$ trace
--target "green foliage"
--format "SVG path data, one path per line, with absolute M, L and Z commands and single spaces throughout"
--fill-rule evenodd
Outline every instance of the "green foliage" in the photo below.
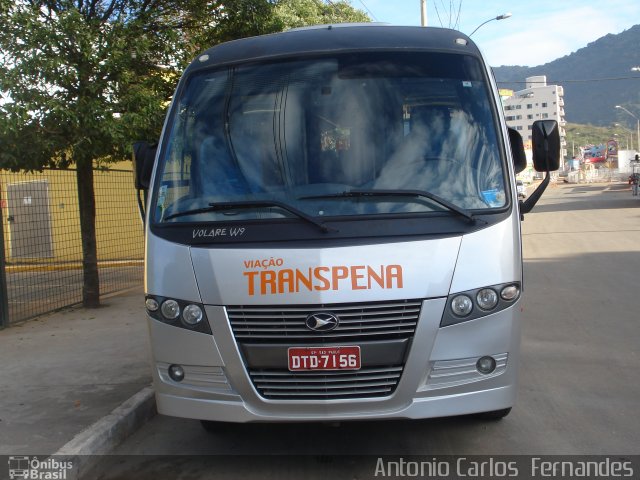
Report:
M 67 1 L 39 1 L 5 4 L 0 10 L 0 23 L 5 26 L 0 32 L 0 90 L 4 98 L 0 108 L 1 168 L 36 170 L 46 166 L 68 167 L 71 162 L 122 158 L 135 138 L 156 137 L 161 125 L 167 101 L 175 84 L 184 49 L 176 46 L 178 35 L 170 28 L 172 19 L 162 9 L 152 12 L 139 5 L 123 1 L 99 1 L 73 2 Z
M 93 161 L 107 162 L 128 157 L 133 140 L 158 138 L 166 109 L 181 71 L 197 53 L 220 42 L 306 25 L 341 22 L 368 21 L 368 17 L 344 1 L 325 3 L 320 0 L 144 0 L 19 0 L 15 2 L 0 0 L 0 51 L 0 94 L 4 97 L 0 102 L 0 168 L 37 170 L 47 166 L 68 167 L 72 162 Z
M 546 75 L 549 84 L 561 84 L 564 89 L 565 110 L 567 120 L 575 123 L 608 126 L 616 122 L 621 123 L 634 130 L 636 121 L 630 116 L 619 109 L 615 109 L 615 105 L 622 105 L 640 117 L 640 74 L 629 69 L 640 64 L 640 24 L 616 35 L 606 35 L 573 53 L 543 65 L 533 67 L 511 66 L 501 66 L 493 69 L 500 88 L 523 89 L 526 76 Z M 535 44 L 529 48 L 536 48 Z
M 0 0 L 0 168 L 31 171 L 49 167 L 76 166 L 83 254 L 83 305 L 87 307 L 99 306 L 99 283 L 95 229 L 95 205 L 92 167 L 126 158 L 134 141 L 144 139 L 153 140 L 158 138 L 171 95 L 183 68 L 196 53 L 214 44 L 242 37 L 272 32 L 291 26 L 367 19 L 342 1 L 328 6 L 317 0 L 63 0 Z
M 191 20 L 199 24 L 201 28 L 194 32 L 189 40 L 192 57 L 198 53 L 216 44 L 241 38 L 270 33 L 278 30 L 273 17 L 274 3 L 268 0 L 215 0 L 209 4 L 207 8 L 201 11 L 191 11 L 190 16 Z
M 281 28 L 280 29 L 301 27 L 304 26 L 337 23 L 343 23 L 370 22 L 368 15 L 361 11 L 354 9 L 345 1 L 336 1 L 328 3 L 318 0 L 282 0 L 276 3 L 275 10 L 275 17 Z
M 628 144 L 631 149 L 635 149 L 636 141 L 635 133 L 630 130 L 623 125 L 619 126 L 614 125 L 607 127 L 602 127 L 586 124 L 567 123 L 565 128 L 566 132 L 566 136 L 568 157 L 572 157 L 575 154 L 579 154 L 579 148 L 589 145 L 605 145 L 609 140 L 614 139 L 618 141 L 619 149 L 626 149 Z
M 319 0 L 218 0 L 212 5 L 210 22 L 196 37 L 192 38 L 192 45 L 197 46 L 194 53 L 223 42 L 253 36 L 277 32 L 292 28 L 322 24 L 356 22 L 370 22 L 370 18 L 363 12 L 354 8 L 345 0 L 326 2 Z

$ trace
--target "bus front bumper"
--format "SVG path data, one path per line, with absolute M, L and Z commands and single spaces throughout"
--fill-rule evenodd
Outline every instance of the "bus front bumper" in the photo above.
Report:
M 166 415 L 204 420 L 234 422 L 291 422 L 434 418 L 500 410 L 515 404 L 520 337 L 519 302 L 509 308 L 482 318 L 441 328 L 438 323 L 445 305 L 445 299 L 424 300 L 419 323 L 409 347 L 402 373 L 391 395 L 373 398 L 346 398 L 325 400 L 269 399 L 260 395 L 249 375 L 222 307 L 206 307 L 213 335 L 192 332 L 164 324 L 148 317 L 152 340 L 153 372 L 158 412 Z M 476 360 L 489 355 L 496 360 L 496 369 L 487 375 L 476 370 Z M 168 373 L 172 365 L 180 365 L 186 373 L 181 381 L 174 381 Z

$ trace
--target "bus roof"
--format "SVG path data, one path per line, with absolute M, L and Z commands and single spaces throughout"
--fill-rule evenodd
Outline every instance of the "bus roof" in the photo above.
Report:
M 235 40 L 212 47 L 201 54 L 192 62 L 187 71 L 200 68 L 228 64 L 248 62 L 299 55 L 322 54 L 339 51 L 406 50 L 425 50 L 480 55 L 478 48 L 466 35 L 455 30 L 431 27 L 394 26 L 377 24 L 336 24 L 290 30 L 284 32 Z

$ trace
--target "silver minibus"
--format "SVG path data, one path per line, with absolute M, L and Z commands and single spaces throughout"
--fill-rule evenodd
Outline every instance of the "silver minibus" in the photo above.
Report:
M 536 121 L 530 130 L 534 169 L 547 172 L 543 183 L 523 201 L 518 200 L 515 175 L 528 164 L 521 135 L 506 126 L 494 76 L 476 45 L 463 33 L 448 29 L 375 25 L 335 25 L 302 29 L 228 42 L 211 48 L 194 59 L 179 82 L 158 144 L 135 144 L 136 187 L 142 191 L 145 205 L 145 304 L 151 342 L 153 376 L 159 413 L 208 421 L 248 422 L 335 421 L 359 419 L 422 418 L 469 414 L 499 419 L 508 414 L 516 398 L 523 274 L 520 223 L 549 182 L 549 172 L 558 168 L 560 140 L 556 121 Z

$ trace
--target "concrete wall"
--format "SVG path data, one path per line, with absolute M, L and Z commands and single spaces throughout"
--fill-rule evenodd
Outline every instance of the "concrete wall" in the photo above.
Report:
M 635 150 L 618 150 L 618 166 L 620 173 L 624 173 L 628 174 L 632 173 L 632 161 L 634 160 L 636 152 Z
M 40 173 L 14 173 L 0 170 L 0 201 L 5 249 L 5 256 L 7 263 L 76 263 L 82 259 L 80 228 L 76 182 L 76 172 L 67 170 L 46 170 Z M 144 254 L 143 229 L 139 218 L 130 161 L 112 166 L 110 170 L 94 171 L 94 184 L 96 196 L 96 225 L 98 256 L 99 262 L 142 259 Z M 17 214 L 11 211 L 11 203 L 7 197 L 7 191 L 10 185 L 23 184 L 20 188 L 23 199 L 17 199 L 25 204 L 31 201 L 28 193 L 29 185 L 44 183 L 48 186 L 48 229 L 43 216 L 34 216 L 19 210 L 23 232 L 33 242 L 52 242 L 52 255 L 45 258 L 37 255 L 31 258 L 22 254 L 20 249 L 15 245 L 19 240 L 17 232 L 12 232 L 12 228 L 17 228 L 16 221 L 11 222 L 9 216 Z

